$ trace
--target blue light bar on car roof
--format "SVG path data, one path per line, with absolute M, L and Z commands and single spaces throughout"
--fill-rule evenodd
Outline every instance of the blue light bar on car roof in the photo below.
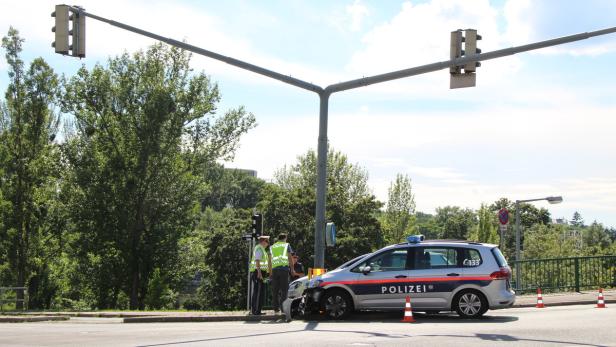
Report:
M 418 243 L 424 241 L 424 235 L 411 235 L 407 237 L 407 242 L 410 243 Z

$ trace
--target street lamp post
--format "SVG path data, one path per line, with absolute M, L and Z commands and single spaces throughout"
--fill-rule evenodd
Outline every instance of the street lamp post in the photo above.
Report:
M 516 236 L 516 250 L 515 248 L 516 274 L 515 278 L 516 284 L 515 289 L 518 290 L 520 289 L 520 265 L 521 255 L 520 248 L 521 238 L 520 215 L 520 211 L 519 204 L 522 203 L 538 201 L 546 200 L 551 204 L 557 204 L 562 202 L 563 198 L 560 196 L 552 196 L 548 197 L 535 199 L 517 200 L 515 202 L 515 214 Z

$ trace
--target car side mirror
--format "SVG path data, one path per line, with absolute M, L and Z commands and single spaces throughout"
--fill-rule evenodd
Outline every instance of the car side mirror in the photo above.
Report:
M 364 266 L 361 270 L 364 275 L 366 275 L 371 272 L 371 268 L 368 264 L 367 266 Z

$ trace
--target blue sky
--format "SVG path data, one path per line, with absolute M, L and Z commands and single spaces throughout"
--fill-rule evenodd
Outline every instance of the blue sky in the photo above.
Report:
M 616 34 L 580 42 L 485 62 L 478 72 L 476 89 L 450 90 L 448 72 L 443 71 L 335 94 L 330 101 L 329 138 L 331 145 L 368 170 L 373 192 L 385 202 L 389 184 L 397 173 L 408 174 L 413 180 L 418 210 L 432 213 L 437 206 L 456 205 L 476 209 L 501 197 L 517 200 L 562 194 L 564 202 L 559 205 L 536 204 L 548 208 L 554 217 L 570 218 L 577 209 L 588 223 L 594 220 L 616 227 L 616 79 Z M 459 28 L 476 28 L 484 38 L 479 44 L 483 52 L 616 25 L 616 1 L 510 0 L 346 1 L 235 1 L 86 1 L 78 2 L 90 12 L 188 42 L 213 51 L 247 61 L 324 86 L 332 83 L 448 59 L 449 32 Z M 242 105 L 255 114 L 260 125 L 244 137 L 235 159 L 227 166 L 257 169 L 260 177 L 270 180 L 274 171 L 317 145 L 318 99 L 314 94 L 202 57 L 194 57 L 192 65 L 197 70 L 205 70 L 222 89 L 221 111 Z M 57 71 L 71 75 L 82 64 L 89 66 L 125 51 L 133 51 L 149 46 L 151 40 L 88 19 L 87 59 L 79 60 L 54 54 L 50 48 L 53 1 L 5 1 L 0 4 L 0 29 L 6 32 L 10 24 L 18 28 L 26 39 L 25 59 L 43 56 Z M 5 60 L 0 60 L 0 88 L 7 86 Z

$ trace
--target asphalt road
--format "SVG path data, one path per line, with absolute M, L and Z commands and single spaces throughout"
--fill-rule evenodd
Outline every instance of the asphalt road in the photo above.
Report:
M 514 346 L 616 346 L 616 306 L 598 310 L 591 305 L 554 307 L 542 309 L 522 308 L 488 312 L 484 318 L 475 320 L 462 320 L 453 315 L 427 316 L 415 313 L 416 323 L 399 323 L 399 314 L 361 314 L 346 322 L 317 321 L 267 322 L 175 323 L 123 324 L 120 319 L 106 318 L 78 318 L 63 322 L 31 323 L 10 323 L 0 324 L 0 346 L 232 346 L 406 346 L 410 345 L 429 346 L 492 346 L 496 344 Z

